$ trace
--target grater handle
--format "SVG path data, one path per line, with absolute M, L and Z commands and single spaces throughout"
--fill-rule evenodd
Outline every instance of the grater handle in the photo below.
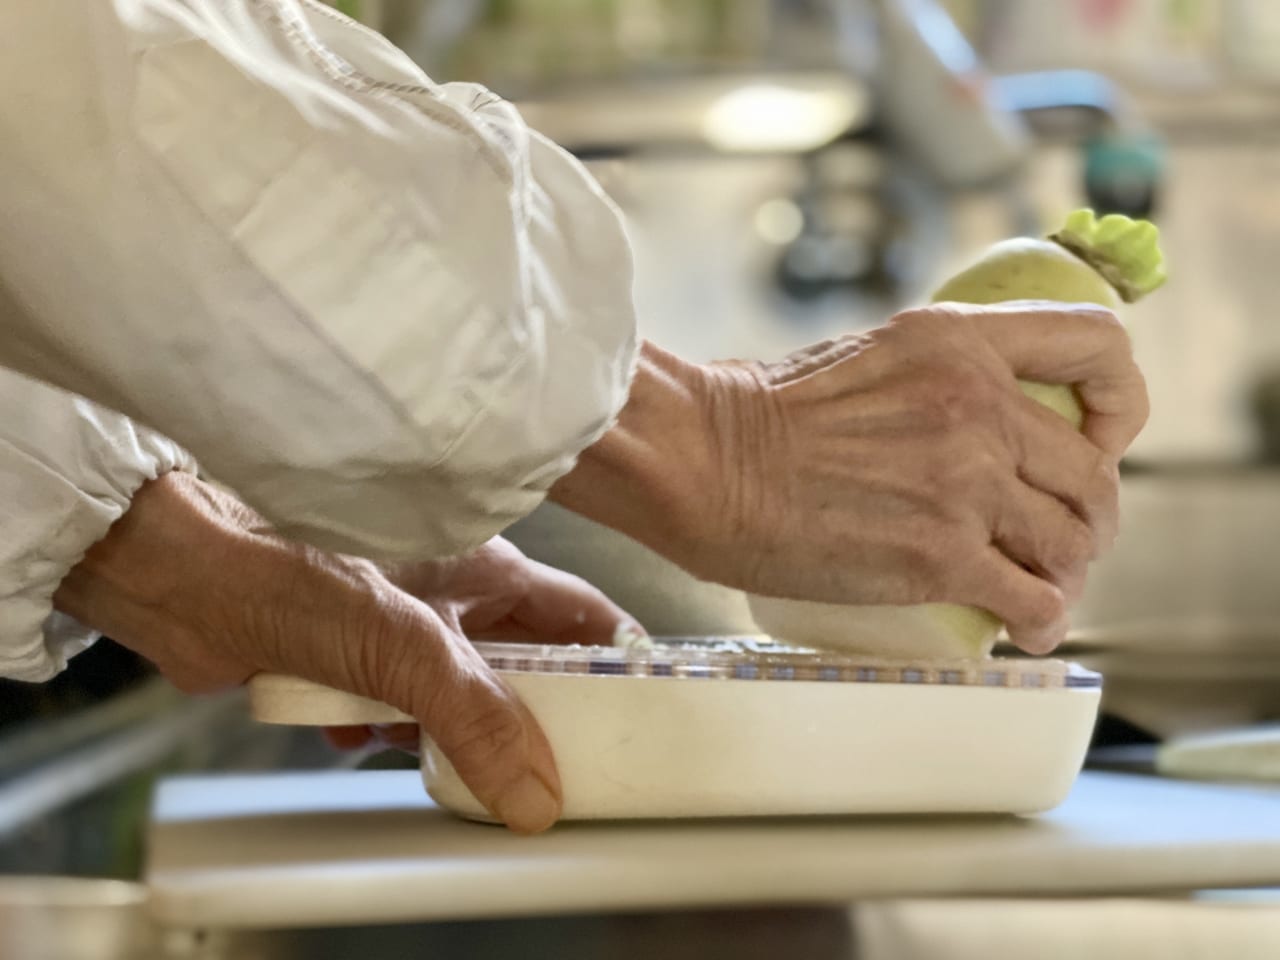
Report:
M 417 723 L 415 719 L 386 704 L 287 675 L 263 673 L 253 677 L 248 684 L 251 716 L 257 721 L 271 724 L 305 726 L 354 726 L 372 724 Z

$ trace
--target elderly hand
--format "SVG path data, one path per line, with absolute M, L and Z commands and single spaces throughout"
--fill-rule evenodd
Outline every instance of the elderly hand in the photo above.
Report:
M 988 307 L 942 304 L 905 312 L 874 332 L 817 345 L 775 365 L 729 363 L 696 368 L 650 346 L 618 427 L 597 444 L 552 492 L 561 503 L 642 541 L 699 576 L 757 593 L 843 603 L 894 604 L 949 602 L 985 607 L 1007 623 L 1012 640 L 1032 652 L 1047 652 L 1065 636 L 1067 603 L 1079 595 L 1089 560 L 1112 542 L 1117 527 L 1118 460 L 1146 420 L 1145 383 L 1133 361 L 1128 337 L 1110 312 L 1094 306 L 1015 303 Z M 1086 412 L 1082 432 L 1020 393 L 1016 378 L 1075 386 Z
M 171 472 L 138 491 L 128 512 L 68 575 L 55 598 L 58 607 L 152 660 L 174 684 L 197 693 L 237 684 L 262 671 L 287 673 L 391 704 L 414 717 L 443 750 L 478 799 L 513 830 L 535 833 L 557 819 L 563 795 L 550 748 L 530 713 L 474 650 L 463 631 L 523 639 L 609 643 L 620 625 L 637 630 L 628 616 L 583 582 L 527 560 L 511 545 L 495 540 L 468 558 L 396 569 L 391 574 L 421 598 L 399 588 L 372 562 L 328 554 L 285 540 L 234 498 L 188 475 Z
M 612 643 L 620 630 L 643 636 L 643 628 L 583 580 L 527 558 L 513 544 L 496 537 L 469 555 L 438 561 L 425 561 L 382 568 L 388 579 L 405 592 L 431 606 L 458 633 L 474 639 L 587 645 Z M 410 752 L 418 752 L 421 731 L 417 725 L 395 724 L 376 727 L 335 727 L 326 731 L 331 742 L 342 749 L 355 749 L 372 741 Z

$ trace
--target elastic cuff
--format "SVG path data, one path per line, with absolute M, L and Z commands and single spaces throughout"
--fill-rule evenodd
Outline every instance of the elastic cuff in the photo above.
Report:
M 17 558 L 26 569 L 25 582 L 14 592 L 0 598 L 0 676 L 27 682 L 44 682 L 64 670 L 69 659 L 95 643 L 101 633 L 54 609 L 53 598 L 63 579 L 93 545 L 106 536 L 112 524 L 125 514 L 134 492 L 149 481 L 173 470 L 196 473 L 195 461 L 185 454 L 160 463 L 125 486 L 120 501 L 86 496 L 70 517 L 65 517 L 61 527 L 40 549 L 42 555 Z

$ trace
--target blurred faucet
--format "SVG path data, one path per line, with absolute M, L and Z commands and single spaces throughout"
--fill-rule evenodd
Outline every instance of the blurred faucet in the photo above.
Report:
M 791 238 L 780 244 L 775 282 L 791 299 L 810 299 L 837 288 L 902 302 L 918 294 L 946 221 L 946 194 L 955 190 L 991 189 L 1008 213 L 1010 232 L 1038 232 L 1037 216 L 1019 191 L 1019 178 L 1037 143 L 1052 140 L 1080 143 L 1085 157 L 1082 199 L 1100 211 L 1147 216 L 1154 206 L 1160 174 L 1159 151 L 1125 94 L 1101 74 L 1076 69 L 993 76 L 940 0 L 595 0 L 582 35 L 604 45 L 619 44 L 598 75 L 554 55 L 574 6 L 566 2 L 539 4 L 517 0 L 360 0 L 359 14 L 440 77 L 459 48 L 476 36 L 513 42 L 526 66 L 514 71 L 500 41 L 492 47 L 494 78 L 504 94 L 516 96 L 527 122 L 584 159 L 653 151 L 794 156 L 802 173 L 793 195 L 777 198 L 765 219 Z M 654 44 L 640 55 L 625 41 L 640 17 Z M 685 38 L 670 49 L 652 38 Z M 876 170 L 871 176 L 849 176 L 850 168 Z
M 993 76 L 939 0 L 825 0 L 829 20 L 839 35 L 835 46 L 844 69 L 868 86 L 872 106 L 866 140 L 888 158 L 880 183 L 849 186 L 828 172 L 841 165 L 822 161 L 843 148 L 837 142 L 806 158 L 804 182 L 790 201 L 798 212 L 796 236 L 781 250 L 776 271 L 777 285 L 793 299 L 813 299 L 842 288 L 904 300 L 918 296 L 931 233 L 944 228 L 947 191 L 989 189 L 1009 216 L 1009 233 L 1037 233 L 1042 224 L 1019 188 L 1019 176 L 1037 143 L 1052 140 L 1082 144 L 1084 154 L 1083 200 L 1098 210 L 1147 217 L 1154 206 L 1160 172 L 1159 149 L 1122 91 L 1101 74 L 1080 70 L 1057 70 Z M 872 214 L 852 220 L 838 215 L 853 203 Z M 791 7 L 802 0 L 778 1 L 774 7 Z
M 1023 163 L 1036 139 L 1070 139 L 1083 143 L 1086 150 L 1086 191 L 1091 202 L 1107 211 L 1146 215 L 1152 206 L 1159 173 L 1159 150 L 1131 102 L 1115 84 L 1098 73 L 1081 70 L 1054 70 L 993 77 L 939 0 L 832 0 L 839 7 L 874 7 L 878 55 L 871 76 L 881 124 L 897 145 L 947 187 L 978 186 L 1010 176 Z
M 1024 165 L 1035 143 L 1049 139 L 1082 143 L 1086 156 L 1085 196 L 1102 211 L 1146 215 L 1153 207 L 1160 175 L 1160 149 L 1123 91 L 1102 75 L 1084 70 L 1059 70 L 992 76 L 940 0 L 726 0 L 630 6 L 606 0 L 591 15 L 616 18 L 618 30 L 636 16 L 665 19 L 657 34 L 681 34 L 683 19 L 717 26 L 704 43 L 724 42 L 719 33 L 747 36 L 748 62 L 726 73 L 714 51 L 702 72 L 652 70 L 638 64 L 638 77 L 601 78 L 589 83 L 551 84 L 528 109 L 531 121 L 572 150 L 593 155 L 654 147 L 803 154 L 872 124 L 894 150 L 944 189 L 959 189 L 1005 183 Z M 345 4 L 434 72 L 475 29 L 487 23 L 527 24 L 542 8 L 503 0 L 346 0 Z M 552 2 L 545 13 L 549 30 L 566 15 L 566 8 Z M 812 136 L 782 136 L 811 118 Z M 715 10 L 714 20 L 700 20 L 697 13 Z
M 877 57 L 870 75 L 880 126 L 893 144 L 946 187 L 964 187 L 989 183 L 1008 176 L 1022 163 L 1029 149 L 1030 134 L 1019 116 L 1001 103 L 979 58 L 943 6 L 935 0 L 869 0 L 875 15 Z M 838 5 L 864 5 L 864 0 L 836 0 Z

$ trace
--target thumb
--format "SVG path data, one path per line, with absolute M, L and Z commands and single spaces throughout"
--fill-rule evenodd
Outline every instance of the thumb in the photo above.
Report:
M 325 588 L 308 591 L 313 603 L 291 604 L 287 609 L 306 619 L 288 632 L 303 643 L 277 645 L 288 662 L 269 666 L 325 685 L 384 702 L 414 717 L 449 760 L 464 783 L 492 815 L 518 833 L 535 833 L 547 829 L 558 819 L 562 805 L 562 791 L 551 747 L 532 714 L 454 625 L 445 621 L 432 607 L 400 591 L 385 580 L 348 574 L 330 579 Z M 323 625 L 340 625 L 336 636 Z
M 550 745 L 531 713 L 499 675 L 494 672 L 465 640 L 447 644 L 451 648 L 448 681 L 426 692 L 410 712 L 451 763 L 457 774 L 487 810 L 517 833 L 537 833 L 549 827 L 558 819 L 562 806 L 562 790 Z
M 195 690 L 262 672 L 284 673 L 387 703 L 415 717 L 451 760 L 464 781 L 493 815 L 522 833 L 549 827 L 561 812 L 561 790 L 550 747 L 531 714 L 458 631 L 431 608 L 400 591 L 369 561 L 329 554 L 285 540 L 231 496 L 188 475 L 173 472 L 141 489 L 129 510 L 59 589 L 60 608 L 109 633 L 167 668 L 165 674 Z

